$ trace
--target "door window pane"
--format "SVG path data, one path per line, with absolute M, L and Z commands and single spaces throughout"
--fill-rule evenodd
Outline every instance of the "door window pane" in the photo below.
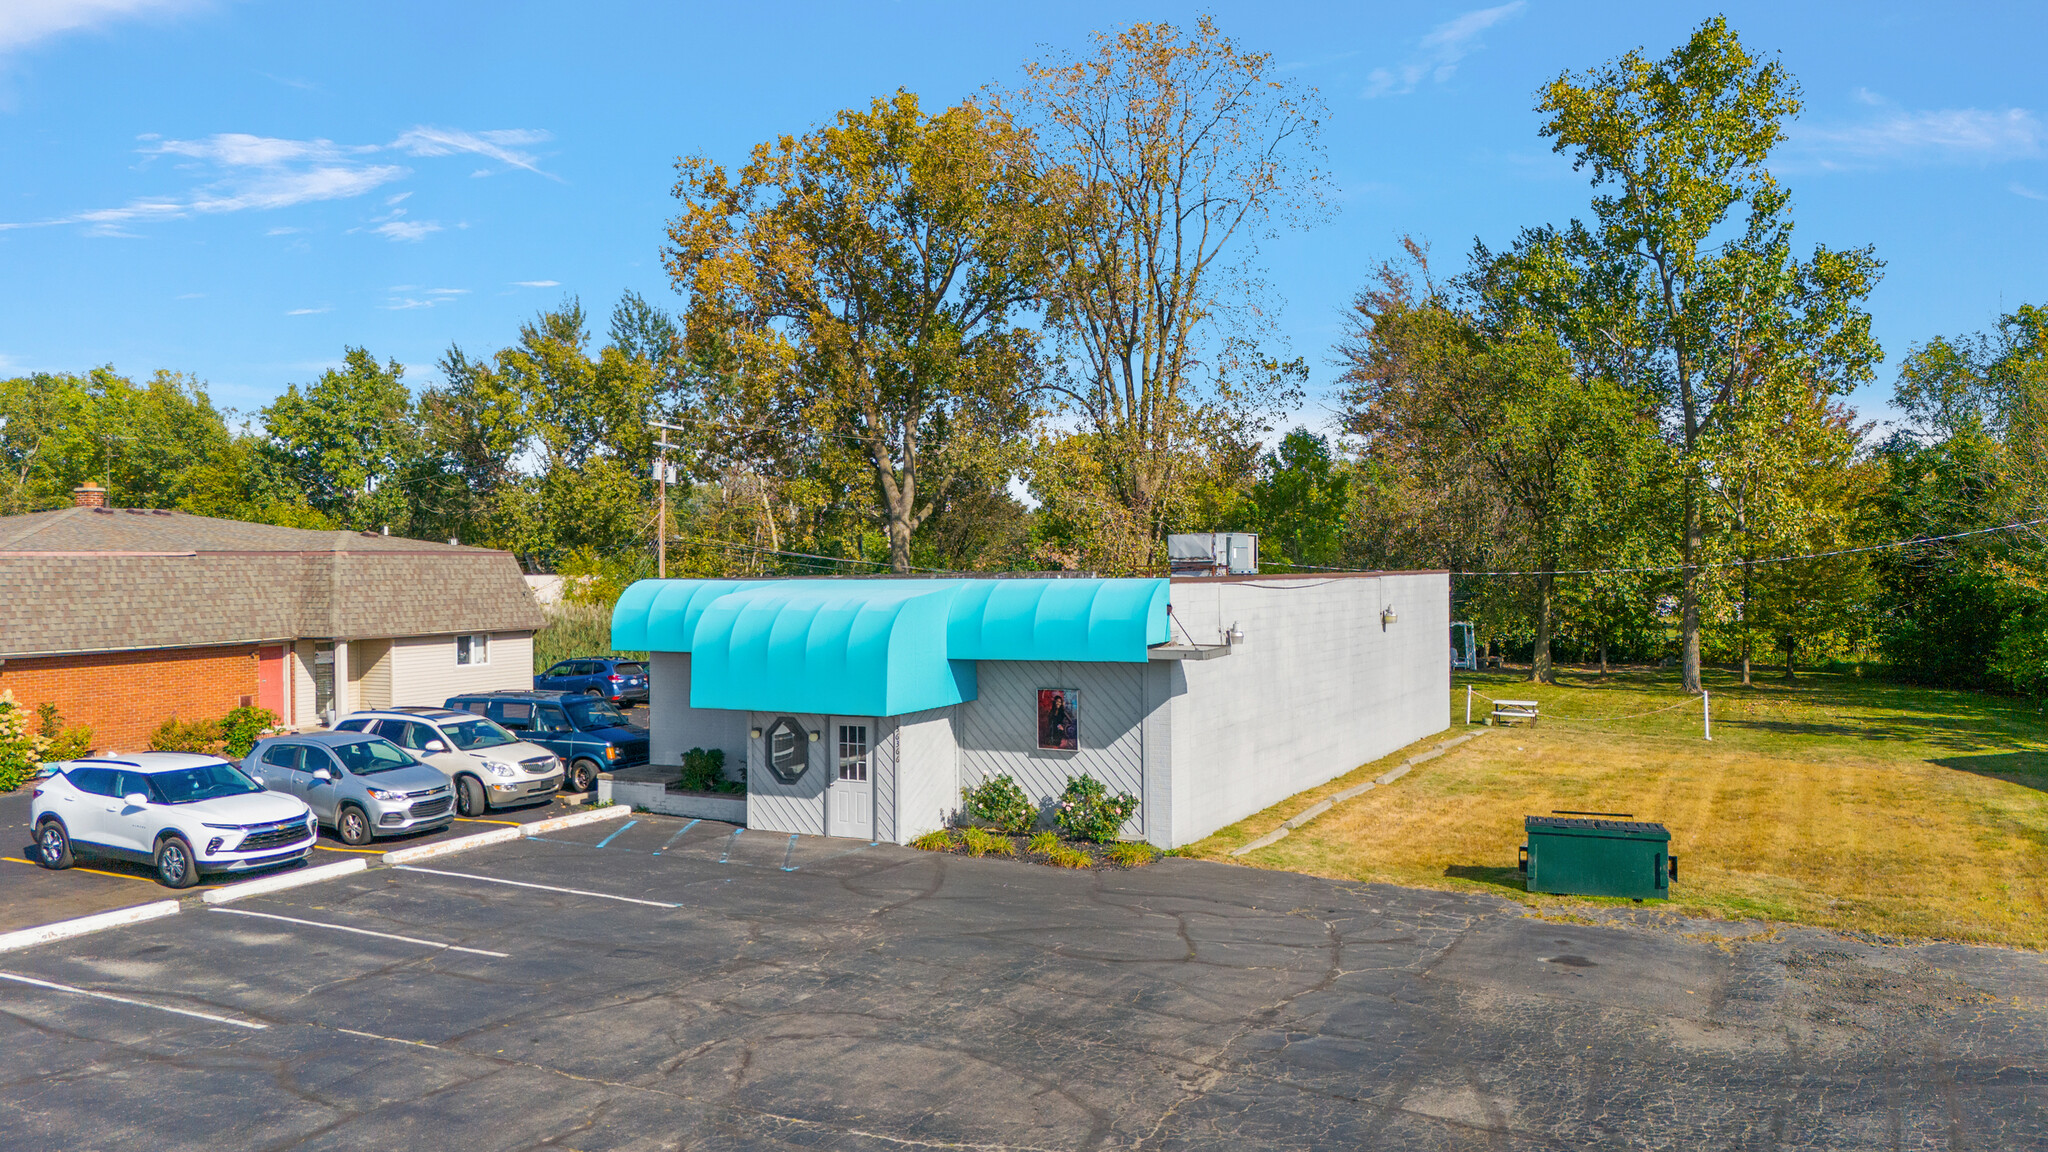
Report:
M 71 783 L 80 790 L 89 794 L 104 796 L 112 796 L 117 778 L 112 770 L 100 768 L 72 769 L 67 776 Z
M 266 749 L 261 761 L 265 764 L 287 769 L 294 769 L 298 767 L 302 756 L 302 746 L 283 744 L 278 744 Z
M 848 781 L 866 781 L 868 777 L 868 750 L 867 729 L 866 725 L 841 725 L 838 730 L 838 779 Z

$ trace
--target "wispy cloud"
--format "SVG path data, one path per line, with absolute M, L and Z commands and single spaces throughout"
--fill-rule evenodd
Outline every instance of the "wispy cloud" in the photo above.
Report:
M 551 134 L 537 130 L 496 130 L 475 133 L 421 126 L 403 133 L 392 146 L 416 157 L 435 157 L 462 154 L 482 155 L 508 165 L 557 179 L 539 168 L 537 157 L 521 149 L 526 146 L 543 143 L 551 139 Z
M 2032 188 L 2015 181 L 2008 185 L 2008 190 L 2016 195 L 2033 200 L 2048 201 L 2048 194 Z
M 422 289 L 414 285 L 401 285 L 390 288 L 392 295 L 382 307 L 388 310 L 407 310 L 433 307 L 452 302 L 461 296 L 469 294 L 471 290 L 459 288 L 444 288 Z
M 67 32 L 91 30 L 125 18 L 147 15 L 175 15 L 204 6 L 206 0 L 7 0 L 0 4 L 0 56 Z
M 1796 151 L 1809 155 L 1825 169 L 1935 163 L 1993 163 L 2040 157 L 2048 143 L 2048 131 L 2032 111 L 2017 107 L 1993 110 L 1971 108 L 1916 111 L 1899 108 L 1864 90 L 1857 91 L 1858 101 L 1886 109 L 1879 114 L 1862 122 L 1796 126 L 1790 132 Z
M 515 286 L 531 288 L 547 288 L 559 286 L 560 282 L 552 279 L 512 282 Z
M 1525 6 L 1525 0 L 1513 0 L 1509 3 L 1465 13 L 1434 28 L 1417 43 L 1416 49 L 1405 62 L 1390 68 L 1375 68 L 1368 74 L 1366 87 L 1361 93 L 1362 98 L 1408 94 L 1426 80 L 1442 84 L 1452 78 L 1460 61 L 1482 46 L 1478 43 L 1480 34 L 1504 20 L 1519 14 Z
M 289 310 L 284 315 L 291 316 L 296 316 L 322 314 L 332 311 L 331 305 L 315 308 L 301 308 Z
M 197 182 L 184 193 L 139 197 L 121 206 L 88 210 L 36 221 L 0 222 L 0 230 L 79 224 L 98 235 L 128 235 L 132 226 L 247 210 L 272 211 L 306 203 L 359 197 L 413 174 L 410 167 L 379 161 L 381 153 L 401 152 L 421 158 L 475 151 L 543 176 L 531 155 L 511 149 L 513 143 L 529 144 L 548 138 L 546 133 L 524 130 L 472 133 L 416 128 L 385 145 L 343 145 L 323 138 L 295 139 L 226 132 L 194 140 L 164 140 L 152 135 L 141 137 L 145 167 L 160 161 Z M 416 241 L 444 227 L 435 221 L 399 221 L 406 211 L 395 207 L 389 215 L 375 218 L 369 231 L 394 240 Z M 400 204 L 411 192 L 401 192 L 386 199 L 387 208 Z M 273 229 L 276 236 L 292 229 Z

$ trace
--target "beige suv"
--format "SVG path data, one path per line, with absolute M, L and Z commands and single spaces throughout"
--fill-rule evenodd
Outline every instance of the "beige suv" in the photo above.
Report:
M 551 750 L 525 741 L 490 720 L 471 713 L 431 707 L 400 707 L 355 712 L 335 725 L 335 729 L 375 734 L 393 742 L 443 773 L 454 787 L 458 814 L 467 817 L 479 816 L 489 809 L 549 800 L 563 787 L 563 762 Z

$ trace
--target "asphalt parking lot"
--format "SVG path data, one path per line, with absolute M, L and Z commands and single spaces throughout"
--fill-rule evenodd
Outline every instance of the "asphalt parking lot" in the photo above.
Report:
M 33 864 L 34 834 L 29 822 L 32 793 L 28 789 L 0 795 L 0 882 L 6 885 L 0 903 L 0 933 L 216 887 L 248 877 L 215 876 L 183 893 L 163 888 L 149 866 L 80 856 L 74 868 L 56 873 Z M 530 822 L 579 810 L 579 797 L 557 798 L 547 803 L 493 811 L 476 820 L 459 818 L 443 831 L 378 839 L 370 846 L 355 848 L 342 844 L 330 830 L 323 829 L 306 865 L 330 863 L 357 855 L 372 858 L 387 850 L 457 837 L 503 825 Z M 274 869 L 252 875 L 270 875 L 283 869 Z
M 0 955 L 0 1128 L 12 1146 L 76 1149 L 361 1149 L 462 1145 L 465 1149 L 904 1148 L 2048 1148 L 2048 968 L 2038 954 L 1943 945 L 1888 947 L 1792 929 L 1732 942 L 1728 924 L 1606 927 L 1538 920 L 1494 898 L 1370 886 L 1174 858 L 1140 871 L 1074 872 L 640 815 L 335 880 Z

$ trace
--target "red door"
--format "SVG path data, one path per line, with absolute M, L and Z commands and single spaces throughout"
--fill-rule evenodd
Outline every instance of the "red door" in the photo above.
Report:
M 285 703 L 285 671 L 284 650 L 282 646 L 268 646 L 259 648 L 258 692 L 257 706 L 267 709 L 282 719 L 287 719 Z

